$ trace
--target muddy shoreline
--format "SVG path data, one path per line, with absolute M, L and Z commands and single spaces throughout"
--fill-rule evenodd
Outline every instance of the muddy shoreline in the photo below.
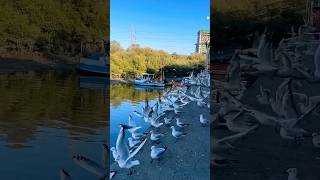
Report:
M 0 58 L 0 74 L 12 74 L 18 72 L 38 71 L 55 70 L 55 69 L 64 70 L 69 70 L 76 69 L 77 65 L 75 64 L 56 63 L 52 63 L 46 62 L 41 63 L 34 60 L 24 59 L 3 58 L 2 58 Z

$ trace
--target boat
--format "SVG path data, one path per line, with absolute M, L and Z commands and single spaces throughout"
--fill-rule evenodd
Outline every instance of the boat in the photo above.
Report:
M 135 89 L 142 90 L 165 90 L 165 87 L 163 86 L 135 86 Z
M 108 76 L 109 74 L 109 57 L 106 56 L 105 53 L 94 53 L 80 58 L 80 63 L 79 68 L 80 72 L 88 74 L 92 74 L 101 76 Z
M 153 74 L 144 73 L 141 77 L 137 78 L 134 82 L 135 85 L 142 86 L 150 86 L 161 87 L 165 87 L 165 82 L 161 80 L 159 81 L 155 79 L 155 75 Z

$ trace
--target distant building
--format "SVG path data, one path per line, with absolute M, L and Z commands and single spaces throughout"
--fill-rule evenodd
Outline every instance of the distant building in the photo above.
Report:
M 198 36 L 196 46 L 196 53 L 204 53 L 204 55 L 207 51 L 207 46 L 209 46 L 210 42 L 210 31 L 208 30 L 201 30 L 199 31 L 198 32 Z

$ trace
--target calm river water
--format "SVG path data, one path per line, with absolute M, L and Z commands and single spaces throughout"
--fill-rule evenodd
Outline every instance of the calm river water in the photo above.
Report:
M 64 168 L 71 174 L 72 178 L 78 180 L 82 179 L 89 180 L 98 178 L 77 166 L 72 160 L 72 156 L 76 154 L 81 154 L 101 163 L 102 145 L 108 141 L 107 123 L 108 111 L 106 78 L 81 77 L 75 72 L 60 72 L 50 71 L 40 73 L 31 72 L 23 73 L 18 73 L 11 75 L 0 75 L 0 157 L 1 163 L 0 173 L 1 179 L 10 180 L 29 180 L 38 179 L 55 180 L 59 179 L 59 169 Z

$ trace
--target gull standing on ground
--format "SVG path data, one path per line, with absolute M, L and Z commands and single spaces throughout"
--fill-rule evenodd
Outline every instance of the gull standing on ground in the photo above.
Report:
M 314 147 L 319 148 L 320 148 L 320 134 L 318 133 L 313 133 L 312 135 L 313 139 L 312 137 L 312 142 L 314 146 Z
M 158 117 L 157 119 L 153 119 L 153 117 L 150 121 L 150 123 L 153 127 L 158 128 L 164 124 L 159 122 L 158 121 Z
M 200 123 L 204 126 L 209 124 L 209 120 L 204 118 L 202 113 L 201 115 L 200 113 Z
M 150 138 L 152 141 L 157 141 L 162 137 L 165 135 L 161 133 L 155 133 L 154 130 L 151 130 L 150 133 L 151 133 Z
M 172 129 L 172 136 L 176 137 L 174 138 L 179 138 L 186 135 L 187 134 L 180 131 L 176 130 L 174 126 L 169 127 Z
M 182 128 L 187 126 L 191 124 L 181 122 L 180 118 L 176 118 L 176 123 L 178 127 Z
M 172 122 L 172 118 L 169 118 L 165 117 L 164 120 L 165 124 L 167 124 L 167 125 L 171 123 Z
M 160 158 L 164 153 L 167 149 L 167 147 L 163 148 L 158 148 L 154 146 L 151 146 L 151 150 L 150 155 L 152 159 L 157 159 L 159 160 Z
M 299 180 L 298 176 L 298 172 L 297 168 L 290 168 L 286 171 L 288 174 L 288 180 Z

